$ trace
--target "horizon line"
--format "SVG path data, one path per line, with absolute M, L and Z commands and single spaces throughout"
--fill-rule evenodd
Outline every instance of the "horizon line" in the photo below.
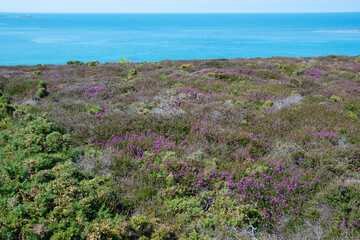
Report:
M 0 12 L 0 14 L 53 14 L 303 14 L 322 13 L 360 13 L 360 11 L 340 11 L 336 12 L 332 11 L 333 12 Z

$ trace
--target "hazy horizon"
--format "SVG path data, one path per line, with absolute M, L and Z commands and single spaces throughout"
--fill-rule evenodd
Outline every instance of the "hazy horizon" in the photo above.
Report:
M 0 13 L 321 13 L 360 12 L 360 1 L 356 0 L 345 0 L 341 2 L 334 0 L 329 0 L 325 2 L 322 0 L 295 0 L 290 2 L 286 0 L 259 0 L 250 2 L 243 0 L 225 0 L 221 1 L 213 0 L 196 0 L 198 1 L 186 0 L 179 1 L 155 0 L 150 2 L 145 0 L 123 0 L 120 2 L 116 0 L 90 1 L 92 0 L 72 0 L 52 1 L 50 5 L 48 1 L 42 0 L 14 0 L 2 3 L 0 9 Z
M 0 12 L 0 14 L 314 14 L 330 14 L 335 13 L 333 14 L 340 13 L 360 13 L 360 11 L 354 11 L 332 12 L 19 12 L 21 11 L 17 12 L 13 11 L 15 12 Z

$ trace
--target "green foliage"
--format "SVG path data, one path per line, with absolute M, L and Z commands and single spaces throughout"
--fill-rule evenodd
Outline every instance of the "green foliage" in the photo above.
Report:
M 41 81 L 40 83 L 39 81 L 38 88 L 37 97 L 41 99 L 42 98 L 44 98 L 48 96 L 49 94 L 49 92 L 47 90 L 47 84 L 45 82 Z
M 94 67 L 98 65 L 99 65 L 99 61 L 91 61 L 87 63 L 87 66 L 90 67 Z
M 2 96 L 2 92 L 0 90 L 0 122 L 8 121 L 6 119 L 10 117 L 12 117 L 13 113 L 16 110 L 14 106 L 10 105 L 10 98 L 5 96 Z M 0 125 L 0 129 L 2 128 Z
M 137 90 L 133 85 L 129 84 L 125 85 L 125 86 L 120 88 L 119 91 L 120 94 L 126 94 L 132 92 L 136 92 Z
M 131 79 L 132 78 L 138 74 L 138 71 L 135 69 L 130 69 L 127 73 L 128 79 Z
M 40 88 L 37 93 L 37 97 L 40 98 L 44 98 L 49 95 L 49 92 L 44 88 Z
M 173 85 L 172 88 L 178 88 L 183 87 L 185 86 L 181 83 L 177 83 Z
M 352 111 L 348 111 L 348 114 L 351 119 L 355 121 L 359 120 L 358 119 L 358 116 L 353 112 Z
M 232 92 L 234 95 L 238 95 L 238 91 L 239 93 L 238 89 L 234 88 L 232 91 Z
M 122 239 L 209 239 L 276 238 L 293 239 L 306 236 L 310 239 L 358 239 L 359 177 L 360 108 L 358 84 L 360 80 L 355 57 L 329 56 L 316 58 L 298 58 L 189 60 L 183 66 L 180 61 L 166 60 L 159 63 L 131 63 L 125 59 L 115 63 L 68 61 L 69 66 L 4 66 L 0 80 L 0 88 L 6 97 L 0 96 L 0 239 Z M 46 86 L 52 86 L 51 97 L 44 101 L 34 98 L 39 89 L 39 98 L 48 95 Z M 16 108 L 9 103 L 12 98 L 16 103 Z M 35 70 L 41 71 L 42 75 L 36 76 Z M 73 148 L 71 142 L 83 148 Z M 23 118 L 24 113 L 32 113 Z
M 262 105 L 261 108 L 262 109 L 269 109 L 273 106 L 274 102 L 270 100 L 265 101 Z
M 232 83 L 238 83 L 243 84 L 248 83 L 253 81 L 253 78 L 246 76 L 242 76 L 240 77 L 239 77 L 235 80 L 232 81 Z
M 42 74 L 41 71 L 37 70 L 33 72 L 36 76 L 40 76 Z
M 338 239 L 342 239 L 345 233 L 349 239 L 355 239 L 360 233 L 360 227 L 358 223 L 360 216 L 360 198 L 358 180 L 354 179 L 349 179 L 330 186 L 322 191 L 314 200 L 315 204 L 309 208 L 305 214 L 314 222 L 320 222 L 322 226 L 327 226 L 324 230 L 324 234 L 330 238 Z
M 341 102 L 342 100 L 342 98 L 338 96 L 333 95 L 333 96 L 330 97 L 330 100 L 333 102 Z
M 223 79 L 224 77 L 224 75 L 218 71 L 216 69 L 215 71 L 207 74 L 206 76 L 213 78 L 219 79 Z
M 39 80 L 27 79 L 24 80 L 20 79 L 15 80 L 17 81 L 12 81 L 7 83 L 4 87 L 4 92 L 12 96 L 26 93 L 29 89 L 36 88 L 37 84 L 38 86 Z
M 181 65 L 181 69 L 182 67 L 184 69 L 193 67 L 195 65 L 189 64 L 185 64 Z
M 67 61 L 67 65 L 86 65 L 86 63 L 82 62 L 83 61 L 75 60 L 76 61 L 69 60 L 71 61 Z
M 358 119 L 360 115 L 360 102 L 356 99 L 352 99 L 345 101 L 345 108 L 347 111 L 349 117 L 356 122 Z
M 339 211 L 341 218 L 345 218 L 348 220 L 356 220 L 360 219 L 360 199 L 359 190 L 360 190 L 356 181 L 353 182 L 357 184 L 347 186 L 345 185 L 341 185 L 330 189 L 325 196 L 325 200 Z M 357 228 L 360 230 L 360 227 Z
M 95 114 L 100 112 L 104 109 L 99 105 L 89 105 L 91 106 L 86 106 L 86 112 L 90 114 Z
M 120 207 L 112 199 L 115 194 L 113 184 L 108 177 L 96 177 L 80 170 L 72 163 L 78 155 L 82 153 L 82 149 L 74 149 L 70 147 L 68 137 L 60 132 L 58 126 L 50 121 L 48 117 L 27 115 L 25 119 L 16 120 L 10 129 L 0 131 L 0 176 L 2 180 L 0 187 L 0 239 L 120 239 L 147 239 L 153 235 L 155 239 L 171 239 L 173 229 L 160 224 L 157 219 L 131 217 L 128 221 L 126 216 L 120 216 L 114 212 Z
M 126 60 L 128 59 L 124 57 L 125 58 L 123 58 L 117 62 L 124 64 L 127 63 L 131 63 L 131 61 L 130 60 Z

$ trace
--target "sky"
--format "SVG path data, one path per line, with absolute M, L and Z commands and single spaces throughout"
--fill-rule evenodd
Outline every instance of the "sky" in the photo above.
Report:
M 0 12 L 39 13 L 270 13 L 303 12 L 360 12 L 360 0 L 0 0 Z

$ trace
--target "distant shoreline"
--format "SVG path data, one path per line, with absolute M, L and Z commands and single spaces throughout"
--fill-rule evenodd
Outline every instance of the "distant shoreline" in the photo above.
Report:
M 86 66 L 90 63 L 94 63 L 102 65 L 105 64 L 129 63 L 137 64 L 142 63 L 159 63 L 168 61 L 175 62 L 184 62 L 219 61 L 243 60 L 251 60 L 258 59 L 263 61 L 282 60 L 302 60 L 303 63 L 311 63 L 319 61 L 323 59 L 340 59 L 344 60 L 355 59 L 356 62 L 360 62 L 360 54 L 358 55 L 330 55 L 302 57 L 290 57 L 282 56 L 262 57 L 242 58 L 244 57 L 232 58 L 219 58 L 197 59 L 165 59 L 157 61 L 131 61 L 124 58 L 118 61 L 110 61 L 100 62 L 95 60 L 85 61 L 86 62 L 75 60 L 70 60 L 61 64 L 53 64 L 49 63 L 41 64 L 32 64 L 10 65 L 0 65 L 0 67 L 22 67 L 29 66 L 27 67 L 38 66 L 58 66 L 71 65 L 73 64 Z M 68 63 L 72 62 L 72 64 Z
M 14 16 L 0 15 L 0 17 L 5 18 L 5 17 L 16 18 L 32 18 L 34 17 L 30 15 L 26 15 Z

